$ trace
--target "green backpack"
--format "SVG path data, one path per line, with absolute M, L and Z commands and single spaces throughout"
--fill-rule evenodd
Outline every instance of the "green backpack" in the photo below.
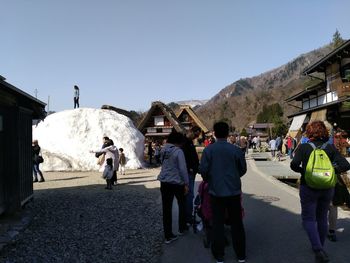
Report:
M 337 179 L 334 168 L 327 154 L 324 150 L 327 146 L 327 142 L 320 147 L 316 147 L 312 142 L 309 142 L 313 149 L 312 153 L 310 154 L 309 159 L 307 163 L 305 174 L 305 180 L 307 185 L 312 188 L 319 189 L 328 189 L 333 187 L 336 185 Z

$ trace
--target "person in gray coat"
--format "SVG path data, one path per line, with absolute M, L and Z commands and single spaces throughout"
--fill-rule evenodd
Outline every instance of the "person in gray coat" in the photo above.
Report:
M 185 196 L 188 191 L 188 185 L 189 181 L 185 158 L 182 149 L 179 147 L 183 141 L 183 135 L 177 132 L 172 132 L 168 138 L 164 148 L 161 151 L 161 156 L 160 156 L 162 165 L 160 173 L 157 179 L 160 181 L 160 188 L 162 200 L 163 222 L 164 235 L 166 245 L 179 238 L 172 233 L 172 207 L 174 196 L 177 200 L 179 213 L 179 234 L 182 235 L 186 229 L 185 210 Z

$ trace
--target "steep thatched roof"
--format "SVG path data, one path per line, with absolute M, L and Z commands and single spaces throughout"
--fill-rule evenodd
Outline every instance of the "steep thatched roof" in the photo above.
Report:
M 102 108 L 100 109 L 105 109 L 112 110 L 120 114 L 124 115 L 129 118 L 131 118 L 131 116 L 130 112 L 123 109 L 118 108 L 113 106 L 108 105 L 104 105 L 100 107 Z
M 158 109 L 162 110 L 161 111 L 167 118 L 170 121 L 174 128 L 177 132 L 182 132 L 182 134 L 185 130 L 184 126 L 183 126 L 177 118 L 175 114 L 170 107 L 159 101 L 155 101 L 154 103 L 153 101 L 150 109 L 146 115 L 139 124 L 138 129 L 142 132 L 145 127 L 146 129 L 146 125 L 149 120 L 153 115 L 154 117 L 153 113 Z
M 196 125 L 200 127 L 204 133 L 207 133 L 209 130 L 199 118 L 197 114 L 193 111 L 192 107 L 188 105 L 181 105 L 179 109 L 176 114 L 176 117 L 179 117 L 184 112 L 185 112 L 192 118 Z

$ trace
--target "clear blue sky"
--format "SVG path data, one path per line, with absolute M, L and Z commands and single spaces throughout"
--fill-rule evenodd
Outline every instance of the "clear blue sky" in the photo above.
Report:
M 166 103 L 173 101 L 193 99 L 209 99 L 226 86 L 241 78 L 254 76 L 284 64 L 302 54 L 322 46 L 331 42 L 334 33 L 337 28 L 344 39 L 350 39 L 350 0 L 295 0 L 291 1 L 269 0 L 97 0 L 0 0 L 1 11 L 0 22 L 1 39 L 0 44 L 0 73 L 10 83 L 32 95 L 38 89 L 38 98 L 45 102 L 50 98 L 50 110 L 58 111 L 73 108 L 73 85 L 79 85 L 81 92 L 80 101 L 82 107 L 99 107 L 105 103 L 129 110 L 144 111 L 149 109 L 152 101 L 160 100 Z

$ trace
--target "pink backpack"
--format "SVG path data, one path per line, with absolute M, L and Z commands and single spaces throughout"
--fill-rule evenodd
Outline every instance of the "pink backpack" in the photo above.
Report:
M 206 221 L 209 222 L 212 220 L 212 212 L 210 196 L 209 191 L 209 187 L 207 182 L 203 181 L 202 181 L 199 186 L 198 188 L 198 192 L 200 199 L 200 203 L 198 207 L 199 213 L 201 218 Z M 244 209 L 242 203 L 242 194 L 241 196 L 241 214 L 242 218 L 243 218 L 245 214 Z

